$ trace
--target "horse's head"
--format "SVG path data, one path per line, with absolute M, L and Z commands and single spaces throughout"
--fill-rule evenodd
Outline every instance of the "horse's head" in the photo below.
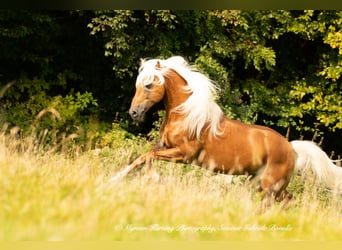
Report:
M 136 85 L 136 90 L 135 95 L 133 98 L 129 112 L 132 118 L 138 121 L 142 121 L 144 118 L 147 111 L 155 104 L 159 102 L 163 99 L 165 93 L 164 82 L 164 78 L 162 74 L 162 69 L 158 60 L 150 60 L 142 64 L 139 70 L 139 74 L 137 78 Z

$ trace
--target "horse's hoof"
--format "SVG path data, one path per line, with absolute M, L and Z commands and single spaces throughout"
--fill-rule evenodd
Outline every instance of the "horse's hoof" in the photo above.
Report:
M 109 179 L 110 184 L 111 183 L 115 183 L 120 181 L 124 179 L 124 177 L 126 177 L 128 173 L 127 172 L 126 167 L 125 169 L 119 172 L 114 176 Z
M 124 177 L 119 174 L 118 174 L 114 176 L 109 179 L 110 184 L 111 183 L 115 183 L 121 181 L 123 178 Z

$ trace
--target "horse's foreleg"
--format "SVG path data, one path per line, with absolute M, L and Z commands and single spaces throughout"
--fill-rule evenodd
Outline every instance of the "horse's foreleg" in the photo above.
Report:
M 166 149 L 154 151 L 154 156 L 153 158 L 155 159 L 167 161 L 174 162 L 184 162 L 185 158 L 184 157 L 184 153 L 178 148 L 169 148 L 171 149 Z
M 170 149 L 166 149 L 153 151 L 149 151 L 149 152 L 143 155 L 142 155 L 135 160 L 129 165 L 110 179 L 110 182 L 113 182 L 121 180 L 135 169 L 145 163 L 155 159 L 169 161 L 176 162 L 180 162 L 184 161 L 184 157 L 180 149 L 176 148 L 172 148 Z
M 152 153 L 151 151 L 147 153 L 142 155 L 135 160 L 129 165 L 125 168 L 119 172 L 108 181 L 112 182 L 115 182 L 120 180 L 127 176 L 130 173 L 135 169 L 151 159 L 151 153 Z

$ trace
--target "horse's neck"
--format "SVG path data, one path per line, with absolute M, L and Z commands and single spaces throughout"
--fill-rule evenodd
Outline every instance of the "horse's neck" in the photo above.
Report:
M 165 93 L 164 102 L 167 115 L 170 115 L 171 112 L 180 105 L 184 103 L 188 98 L 191 94 L 192 93 L 187 93 L 185 89 L 186 85 L 186 83 L 184 79 L 175 72 L 171 71 L 165 79 L 164 86 L 165 84 Z

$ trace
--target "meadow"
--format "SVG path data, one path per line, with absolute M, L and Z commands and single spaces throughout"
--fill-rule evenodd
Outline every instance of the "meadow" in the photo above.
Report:
M 0 136 L 0 240 L 43 240 L 50 241 L 73 240 L 191 240 L 259 241 L 290 240 L 342 240 L 342 207 L 341 196 L 333 194 L 315 182 L 312 176 L 294 176 L 289 187 L 296 197 L 295 201 L 284 210 L 280 204 L 276 204 L 265 211 L 261 210 L 261 198 L 250 180 L 244 176 L 236 177 L 230 183 L 227 177 L 209 172 L 195 166 L 163 162 L 154 162 L 150 171 L 143 169 L 128 176 L 125 180 L 114 183 L 108 180 L 138 155 L 148 150 L 152 146 L 145 138 L 125 138 L 120 130 L 111 132 L 113 140 L 110 146 L 94 149 L 82 150 L 72 137 L 67 137 L 53 145 L 46 145 L 46 133 L 35 135 L 19 135 L 18 129 L 13 128 L 9 131 L 2 129 Z

